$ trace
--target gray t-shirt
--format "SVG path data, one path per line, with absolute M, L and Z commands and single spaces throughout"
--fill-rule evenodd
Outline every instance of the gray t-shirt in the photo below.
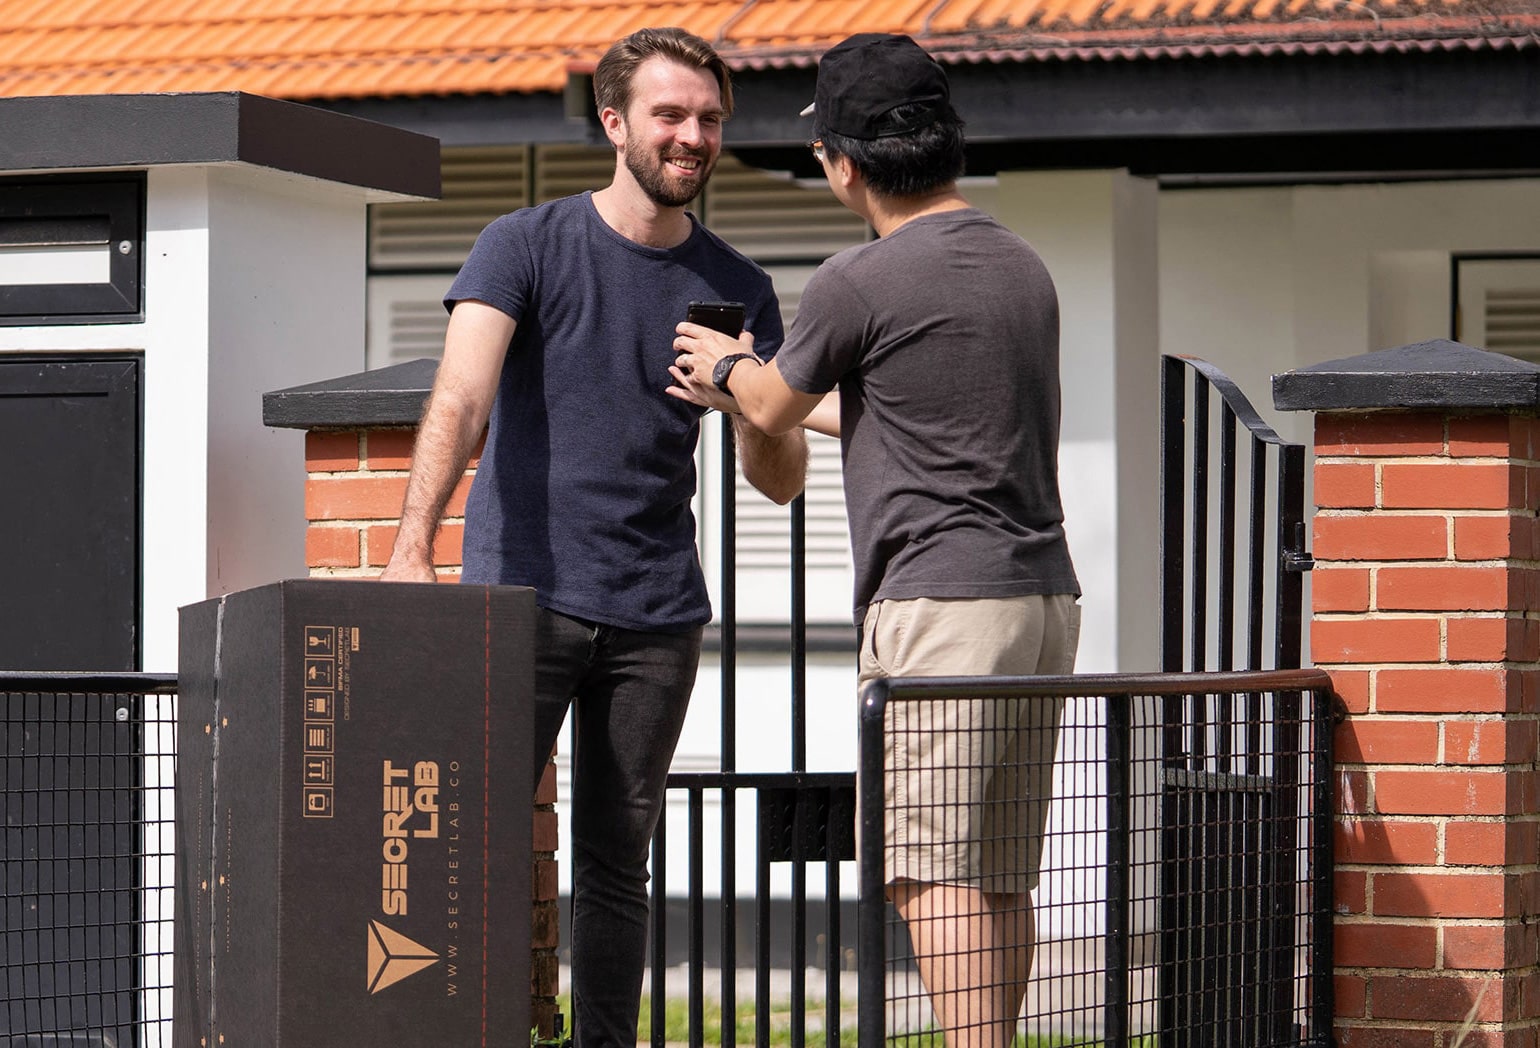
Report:
M 840 252 L 822 265 L 807 286 L 788 337 L 776 359 L 782 375 L 795 390 L 817 394 L 840 387 L 843 472 L 855 567 L 855 617 L 859 624 L 870 601 L 885 599 L 996 597 L 1080 592 L 1063 530 L 1057 466 L 1060 409 L 1058 305 L 1053 283 L 1039 256 L 1021 239 L 984 213 L 972 208 L 917 217 L 879 240 Z

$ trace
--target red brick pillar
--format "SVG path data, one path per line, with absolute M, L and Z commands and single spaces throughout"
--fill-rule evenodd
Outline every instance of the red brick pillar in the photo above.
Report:
M 313 428 L 305 434 L 305 515 L 307 520 L 304 555 L 312 576 L 373 578 L 383 570 L 394 544 L 416 427 L 379 425 L 356 428 Z M 557 916 L 556 836 L 556 766 L 549 765 L 534 798 L 530 930 L 530 1016 L 543 1037 L 551 1037 L 557 990 L 557 947 L 561 941 Z M 376 414 L 377 392 L 351 389 L 347 380 L 339 380 L 318 394 L 333 401 L 322 406 L 300 405 L 285 412 L 285 402 L 269 406 L 269 425 L 294 425 L 293 412 L 322 419 L 345 417 L 358 399 L 357 414 Z M 433 561 L 445 581 L 459 578 L 460 536 L 464 530 L 465 499 L 477 461 L 472 457 L 466 479 L 455 490 L 433 549 Z M 423 385 L 404 417 L 416 417 L 428 387 Z
M 1311 660 L 1330 674 L 1349 711 L 1336 736 L 1336 1035 L 1340 1048 L 1537 1048 L 1540 1025 L 1540 878 L 1537 874 L 1537 662 L 1540 658 L 1536 508 L 1540 501 L 1540 428 L 1536 393 L 1539 368 L 1455 343 L 1424 343 L 1290 373 L 1274 379 L 1277 406 L 1316 410 Z

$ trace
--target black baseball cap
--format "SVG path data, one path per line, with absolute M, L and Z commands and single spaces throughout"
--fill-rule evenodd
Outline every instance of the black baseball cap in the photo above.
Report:
M 944 69 L 907 35 L 860 32 L 831 47 L 819 60 L 814 103 L 802 111 L 802 115 L 816 114 L 817 126 L 852 139 L 870 140 L 910 133 L 949 117 L 957 119 L 950 104 L 949 85 Z M 892 111 L 907 103 L 922 106 L 900 119 Z

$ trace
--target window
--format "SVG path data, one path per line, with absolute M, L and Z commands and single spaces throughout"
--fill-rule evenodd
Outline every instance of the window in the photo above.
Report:
M 1502 353 L 1540 364 L 1540 255 L 1510 257 L 1456 256 L 1454 260 L 1455 294 L 1454 339 L 1463 343 Z

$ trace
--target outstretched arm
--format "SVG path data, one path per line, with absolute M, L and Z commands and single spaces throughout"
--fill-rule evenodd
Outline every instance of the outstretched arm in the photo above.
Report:
M 515 321 L 501 311 L 480 301 L 466 300 L 455 305 L 446 335 L 444 355 L 416 437 L 396 542 L 381 579 L 392 581 L 435 581 L 432 547 L 446 504 L 465 471 L 471 453 L 487 424 L 507 349 L 515 328 Z
M 802 492 L 805 485 L 809 454 L 805 434 L 799 428 L 777 436 L 767 435 L 739 414 L 733 414 L 734 431 L 743 475 L 758 490 L 779 505 L 785 505 Z

